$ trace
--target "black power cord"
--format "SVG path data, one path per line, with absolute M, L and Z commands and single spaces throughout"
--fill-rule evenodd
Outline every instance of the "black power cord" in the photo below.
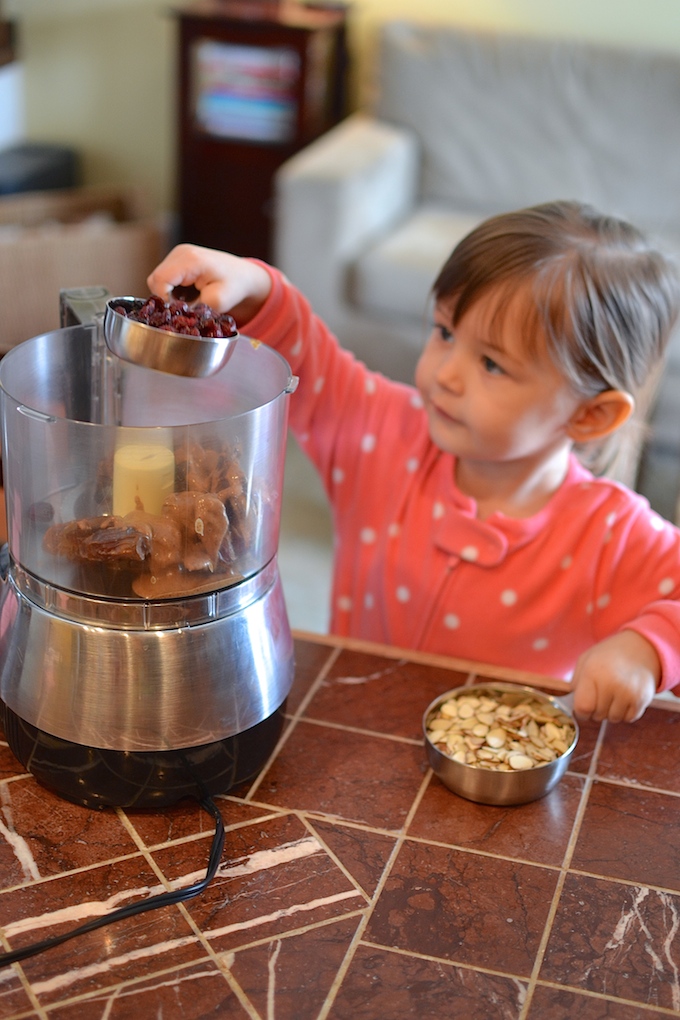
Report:
M 158 908 L 179 903 L 195 897 L 205 890 L 216 874 L 222 856 L 225 839 L 224 825 L 218 808 L 209 795 L 200 801 L 201 807 L 215 818 L 215 829 L 205 877 L 201 880 L 188 887 L 156 895 L 111 912 L 64 933 L 10 952 L 0 953 L 0 969 L 19 962 L 86 933 L 127 918 Z

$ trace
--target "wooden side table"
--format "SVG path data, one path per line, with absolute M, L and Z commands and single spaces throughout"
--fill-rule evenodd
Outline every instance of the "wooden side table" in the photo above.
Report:
M 285 160 L 339 121 L 345 115 L 347 54 L 346 39 L 347 10 L 344 5 L 313 6 L 294 0 L 202 0 L 173 10 L 179 21 L 179 85 L 178 196 L 181 240 L 271 260 L 273 174 Z

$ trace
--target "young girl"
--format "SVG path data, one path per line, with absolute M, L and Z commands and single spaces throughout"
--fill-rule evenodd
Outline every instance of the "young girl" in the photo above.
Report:
M 320 472 L 333 507 L 336 541 L 331 630 L 340 634 L 574 679 L 576 713 L 585 718 L 633 721 L 643 713 L 656 692 L 680 686 L 680 531 L 656 515 L 642 497 L 605 478 L 596 478 L 576 459 L 573 449 L 599 447 L 631 416 L 635 396 L 662 354 L 680 304 L 680 288 L 674 268 L 630 226 L 575 203 L 553 203 L 496 217 L 480 225 L 456 247 L 434 283 L 434 323 L 416 371 L 417 390 L 371 372 L 340 346 L 301 295 L 280 273 L 262 263 L 188 245 L 177 246 L 148 278 L 150 290 L 167 296 L 175 286 L 195 284 L 203 302 L 234 315 L 242 332 L 271 344 L 287 359 L 301 383 L 291 399 L 291 428 Z

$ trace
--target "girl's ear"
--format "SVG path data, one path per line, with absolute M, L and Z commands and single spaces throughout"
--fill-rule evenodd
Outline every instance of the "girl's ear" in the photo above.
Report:
M 577 443 L 586 443 L 601 440 L 621 427 L 634 411 L 635 401 L 631 394 L 618 390 L 606 390 L 583 402 L 576 411 L 568 423 L 567 430 L 570 437 Z

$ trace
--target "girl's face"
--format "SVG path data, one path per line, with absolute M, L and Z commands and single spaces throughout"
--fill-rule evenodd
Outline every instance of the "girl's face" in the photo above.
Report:
M 525 300 L 520 290 L 509 302 L 501 315 L 493 317 L 499 300 L 492 294 L 480 297 L 454 328 L 452 322 L 453 302 L 445 299 L 436 305 L 433 328 L 416 369 L 416 380 L 429 420 L 430 435 L 436 445 L 459 459 L 490 463 L 526 461 L 536 463 L 571 445 L 568 429 L 571 418 L 584 400 L 576 394 L 551 360 L 543 341 L 529 346 L 526 336 Z

